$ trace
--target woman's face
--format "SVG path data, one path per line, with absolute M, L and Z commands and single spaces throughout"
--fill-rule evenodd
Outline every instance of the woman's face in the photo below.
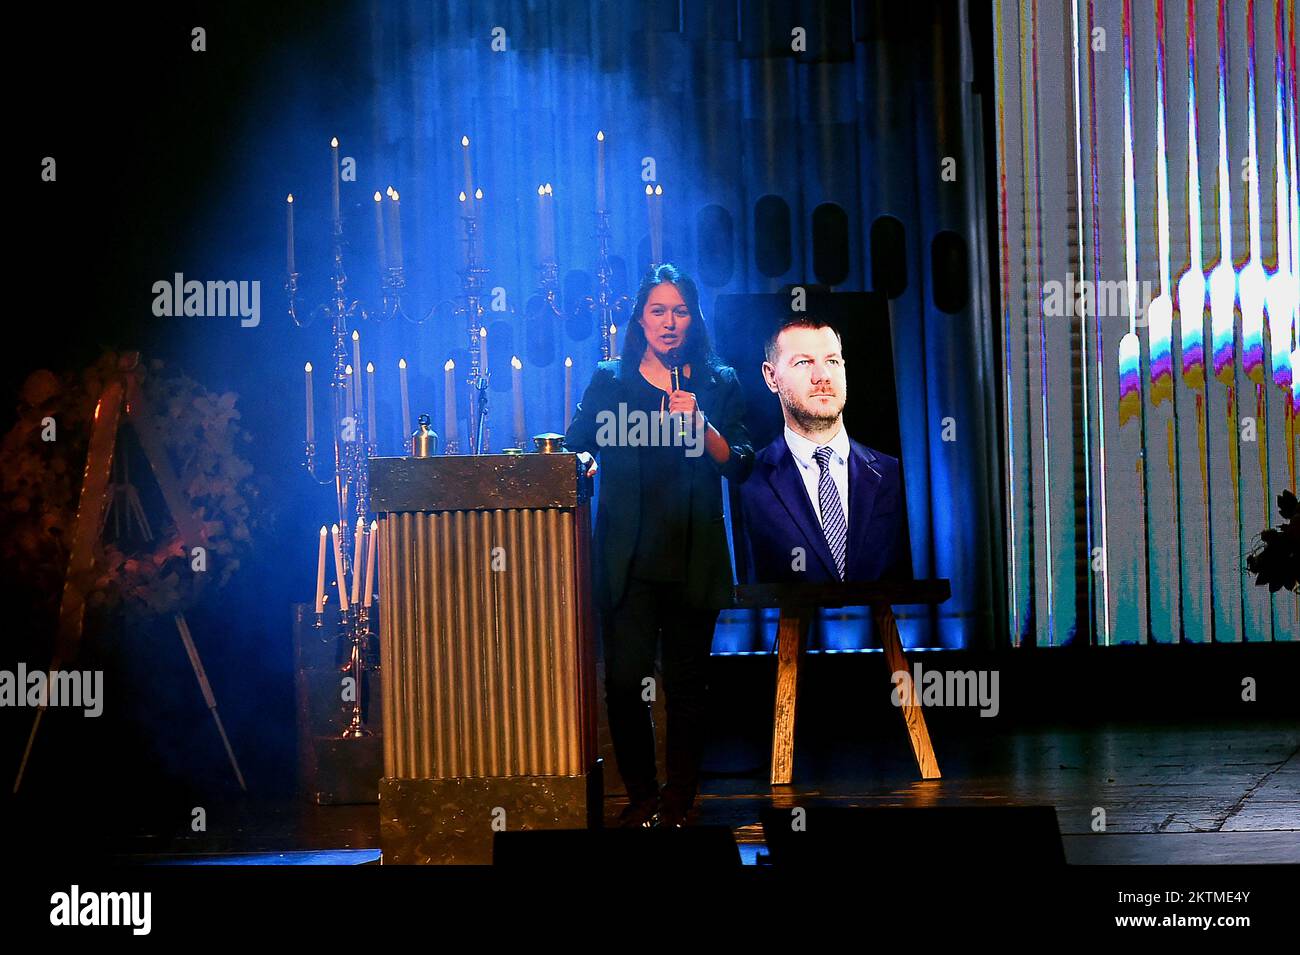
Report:
M 692 319 L 690 311 L 677 287 L 669 282 L 659 282 L 651 291 L 639 320 L 642 326 L 649 347 L 662 359 L 666 359 L 684 344 Z

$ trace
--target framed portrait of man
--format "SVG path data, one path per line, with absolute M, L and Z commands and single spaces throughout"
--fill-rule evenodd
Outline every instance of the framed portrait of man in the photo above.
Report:
M 754 471 L 745 482 L 731 488 L 732 535 L 739 583 L 833 583 L 913 579 L 902 463 L 898 408 L 888 310 L 884 297 L 869 292 L 809 296 L 806 311 L 791 312 L 789 295 L 720 296 L 717 307 L 719 351 L 736 370 L 745 392 L 747 424 L 756 452 Z

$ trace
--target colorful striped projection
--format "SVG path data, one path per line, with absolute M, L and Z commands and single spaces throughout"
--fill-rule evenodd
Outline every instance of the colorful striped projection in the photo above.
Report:
M 1300 413 L 1300 388 L 1293 388 L 1291 394 L 1291 401 L 1293 414 Z M 1296 349 L 1291 352 L 1290 357 L 1290 363 L 1292 370 L 1300 364 L 1300 349 Z M 1293 430 L 1291 438 L 1291 449 L 1294 455 L 1295 434 L 1294 431 L 1295 423 L 1294 418 L 1291 423 Z M 1295 488 L 1295 470 L 1293 461 L 1291 470 L 1292 480 L 1292 487 Z
M 1272 365 L 1272 382 L 1282 393 L 1283 433 L 1291 488 L 1295 488 L 1294 445 L 1296 398 L 1290 358 L 1296 334 L 1299 268 L 1292 257 L 1297 180 L 1287 161 L 1295 154 L 1294 83 L 1294 26 L 1289 57 L 1281 0 L 1274 2 L 1275 41 L 1273 267 L 1265 268 L 1257 128 L 1255 2 L 1247 0 L 1244 19 L 1246 42 L 1246 155 L 1244 163 L 1249 258 L 1237 268 L 1232 255 L 1232 222 L 1227 99 L 1228 9 L 1225 0 L 1219 0 L 1217 12 L 1218 210 L 1220 256 L 1203 286 L 1198 280 L 1202 225 L 1197 214 L 1187 216 L 1190 266 L 1180 279 L 1184 383 L 1196 392 L 1202 387 L 1201 316 L 1208 286 L 1213 376 L 1226 387 L 1224 440 L 1238 535 L 1243 531 L 1239 440 L 1256 444 L 1261 495 L 1266 503 L 1270 498 L 1267 436 L 1261 441 L 1258 431 L 1267 427 L 1266 364 Z M 1155 0 L 1154 19 L 1156 38 L 1155 114 L 1156 226 L 1162 292 L 1148 308 L 1148 344 L 1151 366 L 1150 403 L 1153 409 L 1174 398 L 1171 347 L 1173 315 L 1167 299 L 1170 243 L 1165 126 L 1164 0 Z M 1125 141 L 1124 150 L 1126 264 L 1129 287 L 1136 287 L 1135 197 L 1131 51 L 1133 28 L 1132 0 L 1123 0 Z M 1130 333 L 1119 342 L 1118 363 L 1119 427 L 1143 418 L 1139 370 L 1141 351 L 1134 334 L 1130 307 Z M 1188 76 L 1188 209 L 1199 208 L 1199 170 L 1196 157 L 1197 117 L 1195 1 L 1187 2 Z M 1242 421 L 1238 435 L 1237 391 L 1239 386 L 1235 347 L 1240 340 L 1240 374 L 1256 387 L 1256 415 Z M 1177 498 L 1175 421 L 1167 421 L 1170 447 L 1166 460 Z M 1204 472 L 1203 405 L 1196 394 L 1198 450 Z M 1264 331 L 1267 312 L 1271 356 L 1266 363 Z M 1266 506 L 1260 527 L 1276 523 Z M 1206 513 L 1207 531 L 1214 516 Z
M 1204 387 L 1204 335 L 1203 322 L 1182 320 L 1180 325 L 1183 382 L 1189 389 L 1200 389 Z M 1194 267 L 1185 272 L 1179 281 L 1177 295 L 1180 313 L 1188 315 L 1203 315 L 1207 299 L 1208 287 L 1205 276 L 1200 270 L 1198 262 L 1194 262 Z M 1199 237 L 1194 247 L 1199 252 Z
M 1172 300 L 1168 295 L 1162 294 L 1152 301 L 1148 309 L 1151 388 L 1151 400 L 1155 406 L 1166 400 L 1173 400 L 1172 325 L 1173 321 Z
M 1007 502 L 1010 512 L 1007 568 L 1011 640 L 1056 645 L 1082 639 L 1102 644 L 1300 640 L 1300 596 L 1258 588 L 1242 568 L 1262 529 L 1282 523 L 1274 503 L 1282 488 L 1296 488 L 1300 411 L 1300 171 L 1297 160 L 1296 0 L 995 0 L 1001 241 L 1004 299 Z M 1043 319 L 1041 288 L 1068 275 L 1091 286 L 1081 318 Z M 1072 69 L 1038 72 L 1038 61 L 1065 56 Z M 1063 144 L 1057 132 L 1063 116 L 1074 117 L 1074 133 Z M 1046 614 L 1048 604 L 1075 609 Z M 1061 36 L 1062 15 L 1073 30 Z
M 1142 395 L 1140 365 L 1140 341 L 1135 333 L 1130 332 L 1121 339 L 1119 345 L 1119 419 L 1121 426 L 1140 416 L 1142 409 Z

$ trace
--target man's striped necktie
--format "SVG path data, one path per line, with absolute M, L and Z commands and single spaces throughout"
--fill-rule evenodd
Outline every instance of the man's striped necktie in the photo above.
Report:
M 837 564 L 840 579 L 844 580 L 845 570 L 847 531 L 847 524 L 836 485 L 829 472 L 829 460 L 833 450 L 828 446 L 816 448 L 814 456 L 820 467 L 818 486 L 818 494 L 823 531 L 831 552 Z

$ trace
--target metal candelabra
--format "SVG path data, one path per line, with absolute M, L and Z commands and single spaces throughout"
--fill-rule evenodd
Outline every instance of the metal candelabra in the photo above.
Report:
M 600 360 L 607 360 L 615 356 L 611 355 L 610 328 L 615 314 L 626 312 L 632 304 L 632 299 L 626 295 L 614 295 L 610 282 L 613 272 L 609 259 L 609 247 L 611 235 L 609 224 L 609 211 L 600 209 L 596 214 L 596 235 L 598 247 L 596 272 L 597 280 L 596 296 L 585 296 L 574 308 L 575 315 L 585 311 L 595 314 L 600 326 Z
M 303 466 L 318 486 L 335 485 L 343 579 L 337 582 L 336 592 L 345 588 L 348 576 L 359 571 L 353 564 L 355 522 L 369 528 L 368 499 L 368 461 L 377 449 L 368 431 L 362 369 L 357 368 L 348 376 L 350 324 L 371 318 L 359 300 L 349 299 L 343 260 L 343 238 L 340 223 L 336 218 L 333 233 L 333 293 L 330 300 L 317 306 L 311 314 L 330 318 L 334 365 L 330 383 L 332 415 L 331 434 L 334 461 L 331 473 L 319 474 L 315 442 L 305 441 Z M 370 608 L 357 603 L 345 606 L 339 600 L 340 631 L 351 643 L 349 658 L 341 669 L 354 679 L 354 694 L 348 727 L 342 732 L 342 738 L 358 738 L 371 735 L 362 719 L 362 686 L 369 641 L 373 635 Z M 389 270 L 384 287 L 384 314 L 400 313 L 400 290 L 405 284 L 400 266 Z M 307 325 L 298 318 L 298 272 L 288 276 L 288 314 L 299 327 Z M 315 628 L 323 628 L 323 613 L 316 614 Z
M 490 380 L 489 370 L 481 363 L 480 332 L 485 312 L 483 301 L 489 269 L 480 261 L 478 249 L 479 233 L 478 217 L 471 206 L 461 217 L 465 231 L 466 253 L 466 265 L 461 274 L 461 297 L 452 314 L 464 321 L 467 329 L 469 350 L 469 369 L 465 380 L 469 393 L 469 454 L 483 454 L 490 445 L 490 434 L 486 424 L 487 390 Z M 443 453 L 450 454 L 460 453 L 457 442 L 449 435 Z
M 544 307 L 557 322 L 562 316 L 559 300 L 558 263 L 553 258 L 542 260 L 538 265 L 538 295 L 547 303 Z
M 413 319 L 406 312 L 402 302 L 402 298 L 406 285 L 403 265 L 397 265 L 385 268 L 381 274 L 381 314 L 386 319 L 391 319 L 399 316 L 414 324 L 421 324 L 424 319 Z

